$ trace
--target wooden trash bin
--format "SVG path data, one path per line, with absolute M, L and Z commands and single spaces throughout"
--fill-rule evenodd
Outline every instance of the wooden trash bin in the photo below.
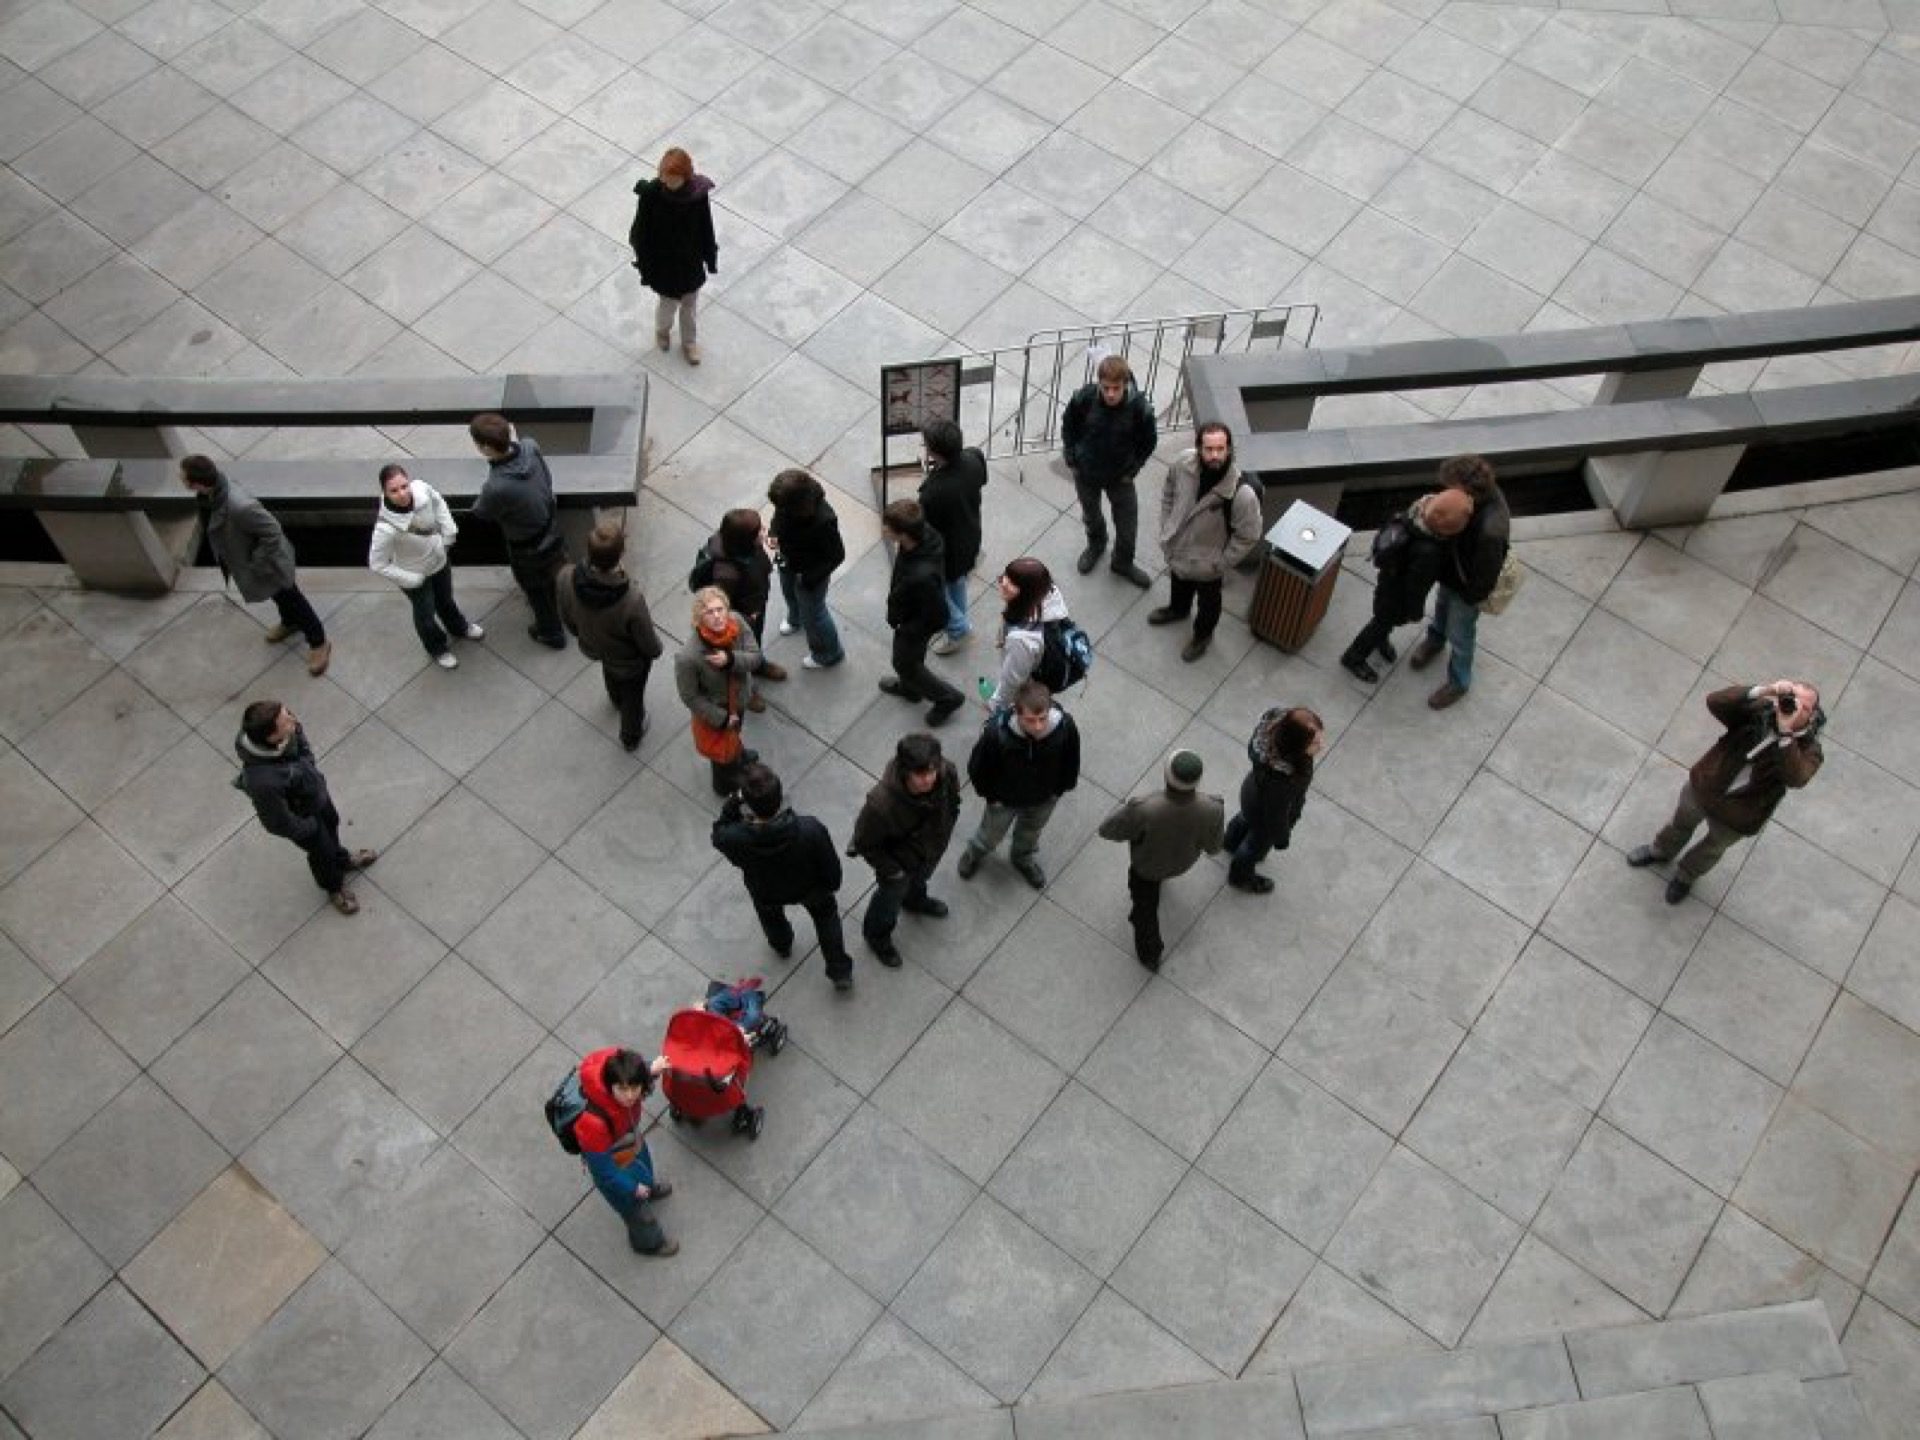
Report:
M 1266 557 L 1260 568 L 1247 622 L 1256 636 L 1290 653 L 1299 650 L 1312 635 L 1328 609 L 1351 528 L 1302 501 L 1295 500 L 1265 536 Z

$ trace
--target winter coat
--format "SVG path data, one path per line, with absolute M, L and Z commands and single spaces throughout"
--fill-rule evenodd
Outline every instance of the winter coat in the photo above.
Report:
M 205 522 L 207 541 L 226 578 L 232 581 L 244 600 L 255 604 L 295 585 L 295 556 L 280 523 L 244 488 L 221 473 L 211 492 L 196 499 Z
M 968 760 L 968 777 L 976 793 L 984 800 L 1016 808 L 1026 808 L 1054 799 L 1076 788 L 1080 762 L 1080 735 L 1072 718 L 1058 705 L 1051 707 L 1048 732 L 1036 740 L 1020 727 L 1016 710 L 992 713 L 984 726 Z
M 473 514 L 498 526 L 513 559 L 536 558 L 554 550 L 562 542 L 556 526 L 557 514 L 551 475 L 538 444 L 529 437 L 519 437 L 504 458 L 489 461 L 489 475 L 474 504 Z
M 1110 407 L 1101 399 L 1097 382 L 1084 385 L 1069 399 L 1063 413 L 1061 431 L 1064 458 L 1070 471 L 1078 478 L 1107 487 L 1131 479 L 1153 454 L 1159 436 L 1151 402 L 1130 380 L 1121 403 Z
M 951 761 L 941 760 L 939 779 L 926 795 L 911 795 L 899 775 L 897 759 L 888 762 L 878 783 L 870 789 L 856 821 L 850 852 L 868 861 L 882 881 L 896 879 L 903 874 L 929 874 L 947 849 L 961 806 L 959 773 Z
M 414 589 L 448 565 L 447 548 L 459 534 L 450 510 L 441 495 L 423 480 L 410 481 L 411 510 L 399 511 L 388 504 L 383 493 L 372 535 L 369 552 L 369 568 L 405 589 Z
M 901 546 L 894 564 L 887 601 L 886 619 L 889 626 L 901 631 L 928 636 L 945 628 L 948 616 L 945 594 L 945 562 L 943 542 L 938 532 L 930 526 L 924 528 L 922 540 L 911 547 Z
M 798 815 L 789 806 L 762 824 L 748 818 L 737 799 L 729 799 L 712 827 L 711 842 L 726 860 L 742 871 L 748 893 L 757 903 L 774 905 L 797 904 L 816 894 L 837 892 L 843 879 L 840 856 L 824 825 L 815 817 Z
M 1197 450 L 1187 450 L 1170 466 L 1163 487 L 1160 522 L 1160 538 L 1163 556 L 1173 576 L 1189 581 L 1212 581 L 1220 579 L 1253 549 L 1264 533 L 1260 498 L 1252 486 L 1242 484 L 1238 465 L 1230 462 L 1223 476 L 1202 491 Z
M 1144 879 L 1159 883 L 1185 873 L 1204 854 L 1218 854 L 1224 845 L 1225 805 L 1221 797 L 1197 791 L 1164 791 L 1128 799 L 1103 820 L 1097 832 L 1102 838 L 1130 843 L 1130 870 Z
M 717 251 L 710 200 L 713 183 L 707 177 L 695 174 L 675 191 L 656 178 L 643 179 L 633 187 L 638 201 L 628 237 L 635 256 L 633 263 L 643 284 L 660 296 L 676 298 L 698 291 L 709 273 L 718 274 Z
M 236 737 L 235 748 L 240 760 L 239 785 L 251 802 L 265 831 L 304 847 L 318 841 L 322 828 L 319 818 L 329 810 L 331 803 L 328 788 L 303 729 L 298 727 L 285 746 L 278 751 L 256 744 L 242 732 Z
M 799 519 L 776 510 L 768 528 L 779 547 L 782 566 L 798 580 L 810 588 L 815 588 L 829 579 L 834 571 L 847 557 L 835 514 L 828 501 L 821 499 L 810 517 Z
M 1761 830 L 1788 789 L 1804 788 L 1823 764 L 1824 754 L 1817 736 L 1803 736 L 1784 746 L 1774 742 L 1775 730 L 1769 714 L 1775 703 L 1769 695 L 1755 698 L 1747 687 L 1735 686 L 1715 691 L 1706 697 L 1707 707 L 1724 728 L 1723 734 L 1689 771 L 1689 784 L 1709 817 L 1748 837 Z M 1767 741 L 1749 763 L 1748 753 Z M 1750 762 L 1751 771 L 1736 785 Z
M 1288 849 L 1291 832 L 1301 813 L 1312 781 L 1314 764 L 1310 756 L 1297 761 L 1284 758 L 1271 747 L 1279 719 L 1289 708 L 1283 706 L 1269 708 L 1258 720 L 1247 747 L 1250 770 L 1239 791 L 1240 814 L 1276 849 Z
M 732 612 L 731 617 L 740 631 L 731 649 L 732 663 L 719 669 L 707 663 L 708 647 L 696 628 L 673 658 L 677 694 L 691 713 L 715 728 L 725 727 L 729 721 L 728 696 L 730 677 L 738 676 L 735 698 L 742 713 L 752 692 L 752 677 L 761 652 L 745 616 Z
M 594 1182 L 618 1212 L 625 1214 L 635 1201 L 643 1170 L 632 1163 L 644 1149 L 642 1105 L 620 1106 L 604 1079 L 604 1067 L 619 1051 L 609 1046 L 585 1056 L 579 1066 L 580 1085 L 589 1107 L 574 1121 L 573 1131 Z
M 1003 655 L 999 682 L 989 700 L 994 707 L 1012 706 L 1016 691 L 1033 673 L 1044 651 L 1043 623 L 1070 619 L 1068 608 L 1058 586 L 1050 588 L 1042 603 L 1039 623 L 1002 625 Z
M 711 564 L 711 578 L 706 582 L 723 590 L 727 595 L 733 609 L 755 620 L 764 620 L 771 589 L 773 567 L 772 560 L 763 547 L 756 542 L 747 553 L 730 554 L 724 550 L 721 536 L 716 532 L 707 542 L 704 555 Z
M 1477 606 L 1490 595 L 1496 584 L 1510 545 L 1510 511 L 1503 494 L 1496 488 L 1492 496 L 1484 500 L 1476 499 L 1473 514 L 1466 528 L 1453 538 L 1439 574 L 1439 582 L 1456 593 L 1469 604 Z
M 952 582 L 969 574 L 978 559 L 982 544 L 982 493 L 989 477 L 986 459 L 978 448 L 967 448 L 951 463 L 929 471 L 920 488 L 918 497 L 927 523 L 939 533 L 945 549 L 945 579 Z
M 576 562 L 563 568 L 556 581 L 556 597 L 563 625 L 578 641 L 582 654 L 601 663 L 607 676 L 615 679 L 630 678 L 645 672 L 664 651 L 644 596 L 622 569 L 604 571 Z
M 1428 596 L 1443 567 L 1451 563 L 1451 547 L 1449 539 L 1432 535 L 1419 518 L 1417 501 L 1407 512 L 1410 533 L 1408 541 L 1391 562 L 1378 571 L 1372 610 L 1375 619 L 1396 626 L 1424 619 Z

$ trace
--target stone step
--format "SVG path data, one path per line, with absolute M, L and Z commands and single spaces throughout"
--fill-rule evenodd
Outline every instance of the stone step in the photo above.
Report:
M 1169 1434 L 1260 1437 L 1264 1440 L 1635 1440 L 1873 1440 L 1822 1302 L 1804 1301 L 1752 1310 L 1578 1332 L 1537 1341 L 1315 1366 L 1275 1377 L 1122 1394 L 814 1433 L 818 1440 L 1158 1440 Z

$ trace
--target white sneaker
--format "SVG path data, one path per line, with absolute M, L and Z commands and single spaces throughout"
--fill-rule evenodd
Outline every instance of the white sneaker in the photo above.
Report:
M 809 654 L 802 658 L 801 663 L 802 668 L 807 670 L 816 671 L 833 668 L 817 660 L 813 655 Z
M 939 636 L 935 637 L 930 646 L 931 653 L 941 656 L 947 656 L 963 648 L 971 637 L 971 634 L 955 637 L 943 632 Z
M 441 669 L 450 670 L 458 668 L 458 659 L 449 651 L 439 653 L 434 658 L 435 662 Z
M 479 641 L 485 638 L 486 630 L 478 623 L 469 623 L 462 638 L 475 641 Z
M 789 619 L 783 619 L 778 626 L 778 633 L 784 637 L 799 633 L 800 627 Z

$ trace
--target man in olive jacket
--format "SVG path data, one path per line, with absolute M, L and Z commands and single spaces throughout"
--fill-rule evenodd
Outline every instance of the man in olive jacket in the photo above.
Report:
M 1643 867 L 1680 857 L 1666 886 L 1666 902 L 1676 905 L 1686 898 L 1694 881 L 1714 867 L 1729 847 L 1761 831 L 1787 790 L 1807 786 L 1825 759 L 1818 737 L 1825 720 L 1816 688 L 1805 682 L 1782 679 L 1764 685 L 1728 687 L 1709 694 L 1704 701 L 1724 732 L 1690 771 L 1669 824 L 1659 831 L 1652 844 L 1636 847 L 1627 857 L 1629 865 Z M 1704 821 L 1708 833 L 1682 856 L 1681 849 Z
M 874 869 L 877 882 L 862 923 L 863 938 L 882 965 L 896 969 L 902 960 L 892 938 L 901 910 L 940 919 L 949 914 L 946 903 L 928 894 L 927 881 L 947 849 L 961 807 L 959 774 L 953 763 L 944 758 L 938 739 L 924 732 L 902 736 L 878 783 L 871 788 L 856 821 L 850 852 L 866 860 Z
M 629 753 L 637 748 L 649 725 L 645 713 L 645 692 L 652 664 L 664 652 L 643 594 L 620 567 L 626 537 L 618 522 L 604 521 L 595 526 L 587 542 L 588 563 L 564 566 L 556 583 L 556 599 L 564 627 L 577 638 L 583 654 L 601 664 L 605 690 L 620 713 L 620 743 Z
M 1179 750 L 1171 756 L 1165 768 L 1164 787 L 1160 793 L 1127 799 L 1099 825 L 1100 837 L 1130 844 L 1128 883 L 1132 905 L 1129 913 L 1138 960 L 1149 970 L 1158 971 L 1165 946 L 1159 924 L 1159 902 L 1162 883 L 1187 872 L 1202 855 L 1220 853 L 1224 843 L 1225 807 L 1222 797 L 1197 791 L 1203 771 L 1202 757 L 1191 750 Z

